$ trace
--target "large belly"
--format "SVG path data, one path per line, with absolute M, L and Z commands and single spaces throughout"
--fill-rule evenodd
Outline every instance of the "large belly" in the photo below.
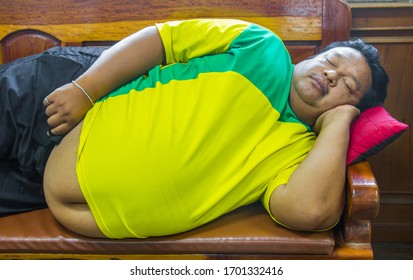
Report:
M 82 121 L 66 135 L 61 142 L 61 143 L 54 148 L 48 160 L 45 171 L 44 182 L 45 193 L 53 195 L 56 198 L 63 201 L 71 203 L 85 203 L 85 200 L 79 186 L 78 180 L 76 174 L 76 166 L 77 152 L 79 144 L 79 139 L 82 126 Z

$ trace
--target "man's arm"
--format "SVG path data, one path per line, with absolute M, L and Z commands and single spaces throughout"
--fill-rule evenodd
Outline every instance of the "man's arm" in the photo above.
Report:
M 328 228 L 334 225 L 340 219 L 344 204 L 344 187 L 346 167 L 345 162 L 349 139 L 349 128 L 351 123 L 357 116 L 360 112 L 355 107 L 348 105 L 344 105 L 335 108 L 325 113 L 318 118 L 315 126 L 315 130 L 320 132 L 311 151 L 306 158 L 294 172 L 286 185 L 282 185 L 275 189 L 271 196 L 270 203 L 271 213 L 278 221 L 287 226 L 299 230 L 320 230 Z
M 164 48 L 158 31 L 155 26 L 144 29 L 124 39 L 103 53 L 99 59 L 80 77 L 76 81 L 88 94 L 94 102 L 103 97 L 113 90 L 135 78 L 144 74 L 156 65 L 160 65 L 164 60 Z M 47 99 L 50 105 L 45 102 L 48 124 L 52 127 L 51 132 L 56 135 L 66 133 L 82 120 L 91 106 L 90 102 L 82 92 L 74 84 L 70 83 L 63 86 L 57 89 L 49 95 Z

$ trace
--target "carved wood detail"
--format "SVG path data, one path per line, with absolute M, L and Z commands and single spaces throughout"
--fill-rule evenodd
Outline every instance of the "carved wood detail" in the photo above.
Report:
M 38 53 L 52 47 L 57 46 L 61 44 L 59 40 L 47 34 L 40 31 L 34 30 L 24 30 L 22 31 L 18 31 L 7 36 L 1 42 L 2 55 L 3 59 L 3 63 L 7 63 L 16 59 Z

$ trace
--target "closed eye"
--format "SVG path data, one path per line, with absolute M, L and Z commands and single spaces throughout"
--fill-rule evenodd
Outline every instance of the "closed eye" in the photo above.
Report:
M 325 58 L 328 63 L 332 66 L 334 66 L 334 65 L 331 60 L 326 57 L 327 58 Z
M 350 87 L 344 79 L 344 83 L 348 91 L 348 93 L 350 93 L 351 95 L 352 91 Z

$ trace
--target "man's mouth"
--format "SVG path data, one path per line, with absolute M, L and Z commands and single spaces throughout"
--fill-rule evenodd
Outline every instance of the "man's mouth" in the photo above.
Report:
M 312 75 L 311 78 L 313 81 L 314 86 L 319 89 L 321 93 L 323 96 L 327 94 L 327 87 L 326 87 L 322 78 L 316 75 Z

